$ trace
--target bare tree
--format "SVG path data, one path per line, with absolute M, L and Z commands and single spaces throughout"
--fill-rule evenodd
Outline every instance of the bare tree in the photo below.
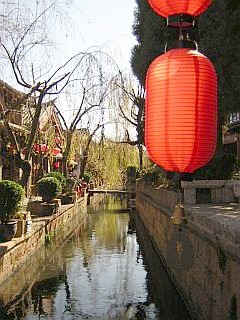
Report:
M 22 186 L 27 184 L 31 168 L 30 162 L 32 149 L 35 141 L 38 129 L 40 115 L 47 95 L 60 92 L 66 85 L 70 78 L 71 72 L 66 72 L 60 73 L 61 68 L 57 69 L 56 71 L 52 72 L 51 76 L 47 76 L 47 73 L 42 73 L 43 60 L 37 67 L 31 62 L 32 51 L 40 50 L 39 48 L 47 49 L 50 44 L 47 35 L 47 29 L 46 22 L 47 16 L 51 14 L 52 10 L 56 13 L 57 7 L 57 1 L 51 1 L 40 10 L 32 11 L 19 3 L 14 3 L 7 1 L 3 1 L 4 9 L 0 18 L 0 30 L 1 34 L 0 51 L 5 64 L 3 65 L 6 69 L 10 66 L 17 85 L 26 91 L 25 97 L 21 103 L 25 108 L 29 108 L 29 114 L 31 119 L 30 132 L 28 137 L 25 157 L 22 156 L 19 143 L 14 131 L 11 128 L 6 117 L 4 117 L 5 127 L 6 127 L 9 139 L 15 148 L 17 164 L 23 171 L 21 182 Z M 62 87 L 59 91 L 56 86 L 62 82 Z
M 48 39 L 46 28 L 41 33 L 42 25 L 46 27 L 45 23 L 51 13 L 56 11 L 56 6 L 58 1 L 51 1 L 49 5 L 39 12 L 35 13 L 33 20 L 29 21 L 20 22 L 22 16 L 17 9 L 17 15 L 11 24 L 11 16 L 14 12 L 9 11 L 8 20 L 4 18 L 1 22 L 7 20 L 9 24 L 0 23 L 2 36 L 0 46 L 2 55 L 10 66 L 17 84 L 26 91 L 25 99 L 22 103 L 26 109 L 28 108 L 31 121 L 25 156 L 22 155 L 18 140 L 5 119 L 9 137 L 16 151 L 19 167 L 23 169 L 23 174 L 21 180 L 21 185 L 26 185 L 28 181 L 31 169 L 31 165 L 30 161 L 33 147 L 39 128 L 39 119 L 45 103 L 48 99 L 52 99 L 62 93 L 77 88 L 78 96 L 75 100 L 75 104 L 78 104 L 74 118 L 69 127 L 63 116 L 62 119 L 67 129 L 67 138 L 66 147 L 63 157 L 63 162 L 66 163 L 71 145 L 72 136 L 78 125 L 89 112 L 94 112 L 97 108 L 101 108 L 106 99 L 109 94 L 109 82 L 106 78 L 106 72 L 103 72 L 99 56 L 107 58 L 98 49 L 94 48 L 76 54 L 69 59 L 59 67 L 53 69 L 52 65 L 45 60 L 38 62 L 39 55 L 36 55 L 38 49 L 42 55 L 43 50 L 48 51 L 52 44 Z M 35 61 L 31 62 L 32 56 L 35 56 Z M 47 54 L 46 59 L 50 58 Z

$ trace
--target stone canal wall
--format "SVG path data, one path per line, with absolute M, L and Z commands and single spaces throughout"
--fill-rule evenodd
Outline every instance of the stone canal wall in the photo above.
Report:
M 38 250 L 45 245 L 46 241 L 50 241 L 53 236 L 56 241 L 63 242 L 65 238 L 69 236 L 81 223 L 83 223 L 87 214 L 86 207 L 87 198 L 85 197 L 80 199 L 77 203 L 68 205 L 63 205 L 59 208 L 59 212 L 50 216 L 44 217 L 40 217 L 33 219 L 32 228 L 31 232 L 20 237 L 4 243 L 0 243 L 0 283 L 4 282 L 8 277 L 22 265 Z
M 187 305 L 191 312 L 194 319 L 201 320 L 227 320 L 240 319 L 240 213 L 238 204 L 205 204 L 185 205 L 185 209 L 188 223 L 179 230 L 178 226 L 172 224 L 171 219 L 172 212 L 174 207 L 178 201 L 178 197 L 176 193 L 165 190 L 157 190 L 152 187 L 144 185 L 142 181 L 137 181 L 136 203 L 138 214 L 163 262 L 171 278 L 182 295 L 185 299 Z

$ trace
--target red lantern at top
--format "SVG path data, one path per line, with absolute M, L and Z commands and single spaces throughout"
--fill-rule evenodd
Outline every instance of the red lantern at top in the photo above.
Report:
M 212 157 L 215 151 L 217 131 L 217 79 L 214 67 L 210 61 L 202 54 L 195 50 L 184 48 L 179 49 L 173 49 L 155 59 L 151 64 L 148 70 L 146 82 L 145 144 L 150 157 L 155 163 L 169 171 L 192 173 L 197 169 L 205 165 Z
M 211 4 L 213 0 L 156 0 L 147 0 L 152 8 L 158 15 L 168 18 L 168 24 L 171 26 L 179 26 L 179 23 L 177 21 L 179 18 L 184 20 L 185 24 L 182 23 L 181 26 L 186 27 L 192 26 L 191 17 L 196 17 L 205 11 Z M 189 20 L 190 17 L 190 22 Z

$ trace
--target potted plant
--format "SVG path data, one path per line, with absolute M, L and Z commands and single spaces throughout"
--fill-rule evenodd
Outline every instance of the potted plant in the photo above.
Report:
M 67 204 L 74 203 L 74 202 L 76 199 L 75 190 L 77 182 L 74 178 L 67 178 L 66 181 L 66 185 L 64 189 L 64 194 L 62 196 L 61 201 L 62 199 L 62 204 Z
M 56 209 L 57 203 L 53 201 L 55 197 L 59 195 L 62 191 L 62 187 L 61 184 L 58 179 L 57 179 L 53 177 L 44 177 L 38 181 L 37 184 L 37 189 L 38 193 L 42 198 L 43 202 L 47 202 L 46 203 L 41 205 L 41 209 L 39 206 L 38 209 L 38 214 L 43 215 L 49 215 L 53 214 Z
M 53 177 L 44 177 L 38 181 L 37 184 L 37 190 L 39 195 L 41 196 L 43 201 L 49 203 L 58 195 L 61 193 L 62 189 L 61 182 L 60 184 L 59 180 Z
M 44 178 L 49 177 L 53 177 L 57 179 L 61 184 L 63 190 L 66 186 L 67 179 L 66 178 L 62 173 L 56 171 L 52 171 L 44 175 Z
M 0 183 L 0 223 L 1 221 L 0 228 L 0 240 L 4 242 L 5 241 L 10 241 L 14 236 L 17 230 L 17 221 L 11 221 L 20 208 L 21 204 L 24 194 L 24 190 L 22 186 L 16 182 L 8 180 L 2 180 Z

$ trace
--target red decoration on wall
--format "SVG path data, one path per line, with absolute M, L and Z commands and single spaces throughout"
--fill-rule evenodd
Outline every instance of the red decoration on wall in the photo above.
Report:
M 55 139 L 56 144 L 60 145 L 61 143 L 61 139 L 58 135 Z
M 145 143 L 150 157 L 155 163 L 169 171 L 182 172 L 187 172 L 191 173 L 197 169 L 205 165 L 212 157 L 215 151 L 217 131 L 217 79 L 215 70 L 211 62 L 202 54 L 195 50 L 183 48 L 181 49 L 173 49 L 155 59 L 151 64 L 148 70 L 146 81 L 146 104 L 145 127 Z
M 34 152 L 38 153 L 42 152 L 40 153 L 46 153 L 50 150 L 49 149 L 48 145 L 44 144 L 35 144 L 34 147 Z
M 190 15 L 195 17 L 199 15 L 205 11 L 210 5 L 212 2 L 212 0 L 159 0 L 148 0 L 150 5 L 155 12 L 160 15 L 166 18 L 170 16 L 182 14 Z
M 61 149 L 56 147 L 57 148 L 53 148 L 52 151 L 53 156 L 54 155 L 59 155 L 57 154 L 61 153 Z
M 59 161 L 55 162 L 53 165 L 54 169 L 59 169 L 60 165 Z
M 44 144 L 39 145 L 41 146 L 41 152 L 44 153 L 49 151 L 49 149 L 48 145 Z

